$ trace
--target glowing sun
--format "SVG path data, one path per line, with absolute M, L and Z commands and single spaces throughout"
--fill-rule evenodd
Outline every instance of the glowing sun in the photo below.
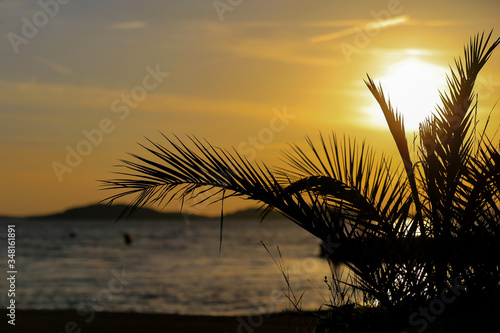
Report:
M 419 123 L 432 113 L 436 105 L 440 101 L 439 94 L 439 90 L 443 91 L 446 86 L 445 68 L 421 61 L 415 58 L 410 58 L 390 66 L 385 76 L 379 79 L 382 85 L 385 95 L 390 99 L 391 103 L 404 117 L 405 127 L 410 131 L 417 130 Z

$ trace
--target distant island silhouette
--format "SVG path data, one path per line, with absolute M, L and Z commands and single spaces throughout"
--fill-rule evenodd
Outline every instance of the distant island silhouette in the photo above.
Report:
M 103 204 L 93 204 L 86 206 L 71 208 L 65 211 L 51 214 L 20 217 L 4 216 L 0 216 L 0 220 L 22 219 L 35 220 L 116 220 L 127 206 L 123 204 L 118 204 L 110 206 Z M 145 207 L 136 211 L 132 215 L 123 217 L 119 220 L 154 220 L 165 221 L 182 220 L 188 218 L 191 220 L 214 219 L 220 219 L 220 216 L 208 216 L 199 214 L 191 214 L 187 212 L 161 212 L 152 208 Z M 234 219 L 251 220 L 260 219 L 260 214 L 258 210 L 251 208 L 238 211 L 232 213 L 224 214 L 224 219 Z M 277 212 L 272 212 L 265 218 L 270 219 L 284 218 Z

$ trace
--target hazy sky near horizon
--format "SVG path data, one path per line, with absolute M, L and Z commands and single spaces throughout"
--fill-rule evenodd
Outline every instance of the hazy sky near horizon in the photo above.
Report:
M 386 76 L 390 67 L 409 60 L 433 66 L 432 73 L 445 73 L 455 57 L 462 55 L 464 45 L 473 34 L 494 29 L 494 38 L 499 36 L 500 3 L 494 0 L 464 1 L 324 1 L 200 0 L 184 1 L 48 0 L 32 1 L 0 0 L 0 58 L 0 147 L 2 154 L 0 162 L 0 215 L 26 215 L 47 213 L 96 202 L 107 195 L 99 190 L 98 179 L 109 178 L 114 164 L 128 152 L 142 152 L 136 143 L 145 143 L 144 136 L 159 141 L 161 132 L 182 137 L 192 134 L 225 148 L 234 147 L 248 157 L 264 161 L 271 166 L 279 163 L 279 152 L 292 142 L 301 143 L 305 135 L 334 132 L 364 138 L 378 151 L 395 152 L 388 130 L 382 126 L 381 113 L 374 112 L 376 105 L 362 81 L 368 72 L 375 80 Z M 478 84 L 480 115 L 486 116 L 500 96 L 500 50 L 496 51 L 483 71 Z M 496 129 L 500 118 L 499 110 L 495 110 L 491 122 Z M 171 211 L 180 208 L 173 203 Z

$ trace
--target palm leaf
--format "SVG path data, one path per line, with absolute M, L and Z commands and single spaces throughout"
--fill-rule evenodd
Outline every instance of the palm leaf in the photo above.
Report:
M 307 149 L 294 144 L 283 156 L 288 167 L 270 170 L 265 164 L 249 161 L 234 150 L 222 150 L 194 137 L 183 140 L 165 137 L 166 145 L 150 141 L 148 145 L 140 145 L 150 156 L 132 154 L 118 166 L 117 178 L 103 181 L 104 189 L 115 191 L 107 200 L 109 204 L 127 197 L 133 197 L 124 214 L 130 214 L 146 205 L 166 205 L 174 199 L 212 203 L 221 201 L 221 247 L 222 238 L 224 198 L 239 197 L 261 203 L 263 217 L 274 209 L 330 246 L 329 257 L 331 261 L 340 260 L 357 275 L 353 287 L 366 291 L 386 305 L 413 308 L 424 301 L 438 297 L 447 280 L 454 276 L 467 283 L 470 290 L 491 290 L 499 284 L 500 268 L 499 258 L 490 254 L 499 252 L 500 222 L 500 153 L 484 130 L 478 140 L 476 133 L 477 100 L 474 96 L 473 89 L 478 74 L 500 42 L 500 38 L 490 43 L 491 33 L 485 37 L 484 33 L 472 38 L 464 53 L 464 59 L 455 60 L 456 69 L 447 76 L 448 92 L 440 92 L 441 102 L 433 115 L 420 124 L 420 142 L 415 163 L 411 160 L 402 115 L 394 109 L 382 90 L 369 76 L 365 82 L 381 108 L 403 163 L 403 168 L 393 166 L 391 160 L 383 156 L 377 157 L 365 143 L 344 137 L 340 139 L 334 134 L 327 138 L 320 134 L 319 145 L 306 137 Z
M 411 190 L 416 212 L 414 221 L 417 222 L 412 224 L 409 232 L 412 234 L 417 230 L 417 223 L 420 229 L 421 233 L 424 237 L 426 233 L 423 221 L 422 209 L 418 190 L 415 178 L 413 163 L 410 156 L 405 132 L 403 116 L 398 111 L 393 109 L 391 103 L 385 97 L 381 85 L 377 87 L 373 80 L 368 75 L 368 81 L 365 81 L 365 83 L 379 104 L 383 113 L 391 133 L 395 142 L 404 165 Z

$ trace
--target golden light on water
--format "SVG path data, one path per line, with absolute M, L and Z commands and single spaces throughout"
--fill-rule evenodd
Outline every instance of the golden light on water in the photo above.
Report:
M 405 128 L 409 131 L 417 130 L 419 123 L 431 114 L 440 100 L 439 95 L 439 90 L 443 91 L 446 85 L 445 68 L 423 61 L 415 57 L 412 57 L 394 64 L 389 67 L 385 75 L 377 80 L 381 82 L 384 92 L 390 100 L 393 107 L 404 115 Z M 371 113 L 383 117 L 380 111 Z

